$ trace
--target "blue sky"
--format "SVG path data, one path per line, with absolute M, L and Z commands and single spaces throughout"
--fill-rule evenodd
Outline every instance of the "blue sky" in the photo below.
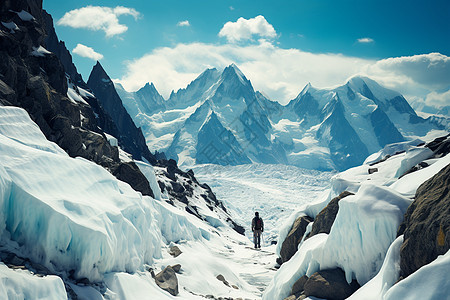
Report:
M 398 90 L 408 96 L 410 101 L 425 102 L 438 106 L 450 103 L 450 1 L 384 1 L 338 1 L 334 0 L 258 1 L 186 1 L 170 0 L 166 1 L 66 0 L 44 0 L 44 8 L 53 16 L 59 38 L 64 41 L 72 54 L 76 65 L 86 81 L 95 60 L 99 59 L 111 77 L 119 81 L 129 90 L 135 90 L 151 80 L 166 98 L 171 90 L 184 87 L 207 67 L 221 68 L 234 61 L 252 82 L 257 90 L 261 90 L 273 99 L 284 103 L 291 99 L 309 82 L 318 87 L 328 87 L 344 83 L 347 78 L 355 74 L 367 75 L 390 87 Z

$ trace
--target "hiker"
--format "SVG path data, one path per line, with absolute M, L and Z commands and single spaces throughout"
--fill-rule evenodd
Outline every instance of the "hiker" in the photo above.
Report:
M 255 248 L 261 248 L 260 241 L 261 243 L 261 235 L 264 230 L 264 224 L 262 218 L 259 217 L 259 212 L 255 212 L 255 216 L 252 220 L 252 228 L 254 239 Z

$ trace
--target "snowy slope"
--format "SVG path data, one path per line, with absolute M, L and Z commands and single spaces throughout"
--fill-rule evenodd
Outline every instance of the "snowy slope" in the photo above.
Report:
M 161 257 L 161 248 L 165 241 L 177 241 L 181 239 L 198 239 L 207 234 L 192 224 L 183 216 L 170 211 L 161 203 L 135 192 L 129 185 L 119 181 L 103 168 L 84 159 L 73 159 L 62 151 L 54 152 L 55 145 L 47 141 L 36 126 L 28 125 L 33 123 L 22 109 L 1 107 L 2 121 L 4 116 L 9 116 L 15 122 L 1 124 L 0 147 L 2 182 L 2 211 L 1 216 L 3 233 L 9 232 L 11 240 L 18 242 L 21 246 L 21 251 L 28 257 L 54 271 L 63 271 L 74 270 L 76 278 L 87 278 L 93 281 L 101 280 L 104 274 L 113 270 L 135 271 L 145 262 L 150 263 L 156 258 Z
M 306 215 L 314 217 L 335 197 L 345 190 L 356 194 L 343 198 L 339 203 L 339 209 L 329 234 L 324 233 L 318 234 L 300 243 L 297 253 L 287 262 L 281 266 L 265 293 L 263 299 L 283 299 L 289 295 L 292 285 L 303 275 L 309 276 L 317 271 L 339 267 L 345 272 L 347 283 L 355 279 L 363 286 L 351 299 L 369 299 L 368 296 L 380 295 L 372 299 L 380 299 L 391 294 L 397 296 L 400 288 L 396 285 L 392 287 L 398 278 L 399 270 L 396 266 L 398 260 L 399 242 L 395 241 L 398 228 L 417 188 L 424 182 L 436 174 L 450 163 L 450 155 L 437 159 L 428 159 L 434 154 L 431 150 L 422 146 L 413 146 L 410 142 L 397 145 L 390 145 L 367 160 L 366 164 L 350 169 L 333 177 L 328 195 L 318 199 L 315 203 L 305 205 L 290 216 L 280 231 L 280 241 L 284 239 L 297 216 Z M 392 156 L 383 156 L 387 159 L 376 164 L 377 170 L 371 174 L 367 170 L 372 167 L 367 163 L 379 157 L 383 157 L 382 153 L 391 153 Z M 425 160 L 430 166 L 409 174 L 402 176 L 407 170 Z M 442 259 L 440 263 L 436 262 L 436 271 L 440 270 L 445 263 Z M 438 291 L 434 290 L 427 295 L 439 295 Z M 434 280 L 427 278 L 427 282 L 434 286 Z M 405 149 L 405 152 L 391 152 L 397 149 Z M 282 244 L 278 244 L 278 254 Z M 410 294 L 422 293 L 418 290 Z M 413 287 L 406 282 L 403 284 Z M 417 277 L 424 278 L 422 274 Z

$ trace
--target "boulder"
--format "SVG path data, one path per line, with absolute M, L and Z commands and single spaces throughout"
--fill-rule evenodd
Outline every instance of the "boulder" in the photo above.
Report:
M 401 247 L 400 254 L 400 260 L 401 276 L 405 278 L 420 268 L 436 259 L 438 255 L 444 255 L 450 248 L 450 187 L 450 163 L 437 174 L 425 182 L 417 189 L 414 202 L 408 208 L 403 221 L 398 230 L 398 235 L 404 234 L 404 241 Z
M 295 295 L 299 294 L 304 291 L 304 286 L 308 278 L 306 275 L 304 275 L 298 279 L 294 284 L 292 287 L 291 291 L 291 295 Z
M 154 198 L 154 195 L 149 183 L 145 176 L 142 173 L 134 162 L 128 162 L 126 163 L 120 163 L 117 168 L 113 171 L 113 175 L 120 180 L 129 183 L 133 189 L 140 192 L 144 195 L 148 195 Z
M 170 267 L 177 273 L 180 273 L 181 269 L 181 264 L 177 264 Z
M 322 270 L 315 273 L 310 276 L 304 285 L 304 294 L 307 296 L 312 296 L 332 300 L 336 300 L 345 299 L 355 292 L 359 287 L 356 281 L 353 281 L 351 285 L 347 283 L 344 271 L 338 268 L 334 269 Z
M 223 275 L 220 274 L 216 276 L 216 280 L 217 279 L 222 282 L 227 286 L 230 287 L 230 285 L 226 279 L 225 279 Z
M 378 172 L 378 168 L 369 168 L 368 170 L 368 174 L 372 174 Z
M 309 223 L 313 221 L 313 219 L 307 216 L 301 216 L 296 219 L 290 231 L 283 242 L 280 253 L 281 259 L 281 264 L 287 261 L 297 252 L 298 246 L 302 239 L 307 227 Z
M 168 292 L 172 295 L 174 296 L 178 295 L 179 291 L 178 290 L 178 282 L 177 277 L 175 272 L 170 265 L 164 269 L 164 270 L 159 273 L 155 275 L 155 281 L 158 286 L 162 289 Z
M 312 226 L 311 232 L 305 237 L 305 240 L 317 234 L 321 233 L 325 233 L 329 234 L 339 209 L 339 205 L 338 204 L 340 200 L 350 195 L 355 195 L 347 191 L 343 191 L 339 196 L 332 199 L 328 204 L 316 217 Z
M 173 256 L 173 257 L 177 257 L 182 254 L 182 252 L 179 248 L 179 247 L 175 245 L 175 246 L 170 247 L 169 252 L 169 254 Z

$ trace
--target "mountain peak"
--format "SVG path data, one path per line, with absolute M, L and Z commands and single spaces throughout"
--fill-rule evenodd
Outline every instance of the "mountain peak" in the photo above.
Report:
M 100 78 L 103 82 L 107 83 L 112 82 L 111 79 L 106 72 L 98 60 L 97 62 L 94 66 L 90 74 L 88 81 L 88 84 L 89 86 L 89 82 L 93 80 L 95 78 Z
M 225 68 L 223 72 L 222 73 L 221 77 L 223 81 L 227 81 L 236 82 L 236 78 L 243 86 L 251 85 L 250 82 L 239 68 L 233 63 L 232 64 Z
M 356 92 L 358 92 L 367 97 L 372 99 L 375 97 L 381 100 L 388 99 L 392 99 L 398 96 L 401 96 L 401 94 L 385 87 L 384 87 L 375 81 L 367 77 L 360 75 L 355 75 L 347 81 L 346 85 Z

